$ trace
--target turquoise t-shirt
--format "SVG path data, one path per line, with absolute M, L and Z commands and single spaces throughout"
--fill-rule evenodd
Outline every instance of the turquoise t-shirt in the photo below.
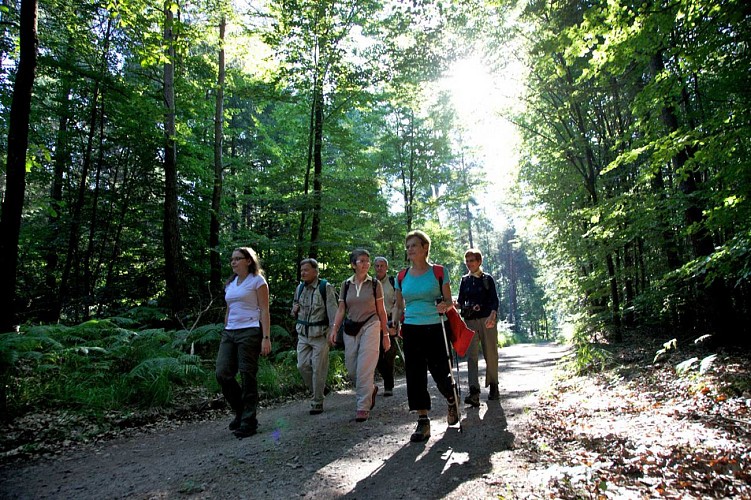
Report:
M 426 325 L 437 324 L 441 322 L 440 317 L 436 310 L 436 298 L 441 297 L 443 292 L 440 289 L 439 283 L 431 267 L 424 273 L 417 277 L 412 276 L 407 272 L 401 284 L 395 283 L 397 289 L 401 289 L 402 295 L 406 304 L 404 316 L 404 323 L 414 325 Z M 449 283 L 448 275 L 444 275 L 443 284 Z

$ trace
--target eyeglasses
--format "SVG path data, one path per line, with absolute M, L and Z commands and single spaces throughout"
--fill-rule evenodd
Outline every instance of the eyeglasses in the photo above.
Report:
M 357 264 L 370 264 L 370 261 L 368 260 L 358 260 L 354 263 Z
M 245 257 L 232 257 L 228 260 L 230 260 L 230 262 L 234 262 L 243 260 L 247 260 L 247 258 Z

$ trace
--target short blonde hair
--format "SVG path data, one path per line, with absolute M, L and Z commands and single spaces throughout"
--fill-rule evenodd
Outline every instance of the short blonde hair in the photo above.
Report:
M 405 238 L 405 245 L 408 240 L 412 238 L 417 238 L 422 241 L 423 246 L 427 245 L 427 255 L 430 252 L 431 240 L 429 236 L 424 232 L 420 230 L 413 230 L 408 233 Z

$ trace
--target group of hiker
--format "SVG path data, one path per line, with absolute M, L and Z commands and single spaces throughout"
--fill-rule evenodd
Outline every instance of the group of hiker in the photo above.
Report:
M 355 422 L 368 421 L 380 387 L 374 384 L 376 369 L 383 380 L 383 397 L 393 396 L 394 387 L 394 361 L 399 348 L 405 363 L 408 409 L 418 414 L 417 426 L 409 440 L 420 443 L 430 437 L 431 398 L 428 389 L 428 371 L 447 404 L 447 424 L 452 425 L 459 423 L 461 413 L 456 382 L 451 375 L 451 355 L 442 316 L 456 306 L 469 327 L 476 332 L 467 352 L 469 391 L 464 404 L 479 408 L 481 391 L 478 366 L 480 346 L 486 362 L 485 387 L 489 387 L 488 400 L 498 400 L 497 312 L 499 304 L 494 278 L 482 270 L 482 253 L 476 249 L 466 250 L 464 257 L 468 273 L 462 277 L 456 302 L 452 300 L 450 281 L 442 267 L 428 262 L 431 240 L 424 231 L 416 230 L 406 234 L 405 247 L 410 266 L 394 276 L 388 276 L 388 260 L 380 255 L 374 259 L 375 275 L 370 274 L 370 253 L 362 248 L 350 253 L 350 265 L 354 273 L 342 283 L 337 297 L 334 286 L 319 276 L 319 263 L 311 257 L 299 262 L 301 282 L 296 289 L 290 314 L 296 319 L 298 369 L 311 396 L 309 415 L 323 413 L 329 364 L 329 348 L 343 341 L 347 372 L 354 385 L 356 397 Z M 239 439 L 257 433 L 257 372 L 259 355 L 267 355 L 271 350 L 269 314 L 269 289 L 255 251 L 248 247 L 234 249 L 230 262 L 233 273 L 225 285 L 227 309 L 217 361 L 216 375 L 223 393 L 235 416 L 228 426 Z

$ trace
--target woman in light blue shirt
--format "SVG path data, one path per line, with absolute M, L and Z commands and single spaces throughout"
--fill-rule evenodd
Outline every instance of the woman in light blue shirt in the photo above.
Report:
M 430 437 L 430 421 L 428 415 L 431 405 L 430 395 L 427 386 L 427 373 L 429 370 L 439 390 L 446 399 L 448 406 L 447 422 L 450 426 L 459 422 L 459 409 L 450 369 L 450 361 L 447 349 L 447 342 L 441 322 L 441 317 L 452 305 L 450 286 L 448 276 L 444 276 L 441 284 L 433 265 L 428 262 L 431 239 L 422 231 L 416 230 L 408 233 L 405 240 L 407 255 L 411 265 L 402 279 L 398 279 L 396 285 L 397 304 L 404 304 L 404 319 L 401 330 L 404 344 L 405 363 L 409 409 L 418 413 L 417 427 L 410 439 L 413 443 L 425 441 Z

